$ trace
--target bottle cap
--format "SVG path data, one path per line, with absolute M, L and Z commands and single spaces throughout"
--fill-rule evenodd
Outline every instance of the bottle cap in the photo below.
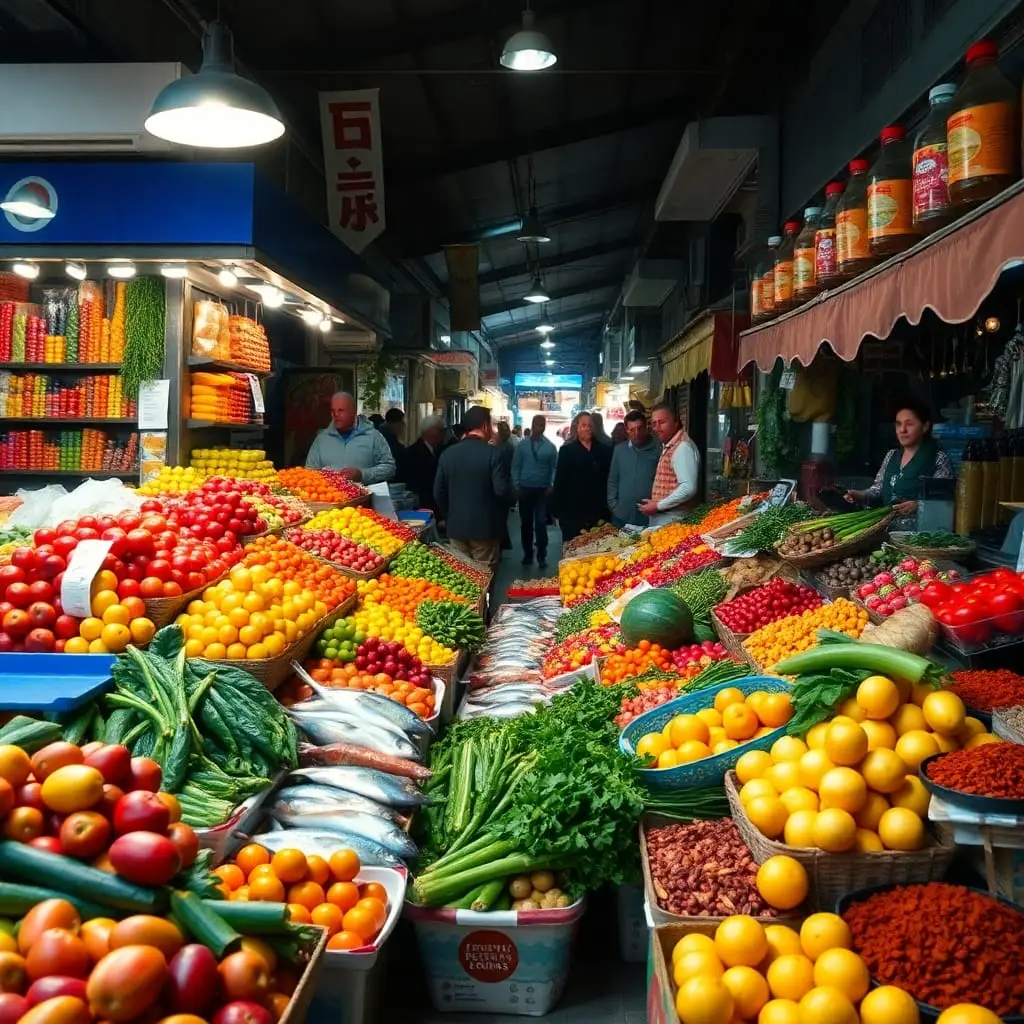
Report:
M 787 234 L 799 231 L 801 225 L 799 221 L 793 220 L 785 221 L 784 230 Z
M 966 62 L 970 64 L 978 60 L 989 59 L 997 59 L 999 55 L 999 49 L 997 44 L 991 41 L 983 40 L 972 44 L 968 49 L 966 55 Z
M 928 93 L 929 102 L 933 104 L 953 97 L 957 90 L 957 86 L 953 83 L 943 83 L 932 88 Z
M 870 163 L 867 159 L 861 158 L 850 161 L 849 166 L 849 170 L 851 174 L 865 173 L 869 169 Z
M 903 140 L 905 137 L 905 131 L 903 127 L 898 125 L 892 125 L 882 129 L 880 136 L 881 141 L 883 145 L 890 142 Z
M 821 212 L 821 208 L 816 206 L 810 207 L 804 209 L 805 221 L 814 217 L 817 217 Z
M 825 194 L 827 197 L 842 193 L 845 189 L 845 184 L 840 181 L 834 181 L 827 184 L 825 188 Z
M 777 235 L 768 237 L 767 244 L 770 246 L 774 246 L 776 247 L 780 245 L 782 241 L 782 237 Z

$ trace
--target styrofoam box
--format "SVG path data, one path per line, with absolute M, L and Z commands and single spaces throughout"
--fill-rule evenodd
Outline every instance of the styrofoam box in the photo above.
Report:
M 307 1019 L 310 1024 L 369 1024 L 376 1019 L 376 1006 L 381 972 L 377 968 L 384 945 L 394 929 L 401 914 L 407 886 L 407 872 L 403 867 L 398 869 L 364 866 L 354 880 L 358 884 L 377 882 L 387 890 L 389 910 L 386 923 L 374 943 L 356 950 L 327 950 Z
M 430 910 L 410 904 L 404 910 L 414 925 L 433 1005 L 439 1012 L 498 1013 L 527 1016 L 542 1016 L 551 1010 L 561 996 L 567 982 L 572 943 L 586 903 L 582 900 L 563 910 L 481 912 L 443 909 Z
M 634 885 L 620 885 L 616 891 L 616 899 L 620 956 L 626 963 L 642 963 L 647 959 L 649 938 L 644 909 L 644 892 L 642 886 Z

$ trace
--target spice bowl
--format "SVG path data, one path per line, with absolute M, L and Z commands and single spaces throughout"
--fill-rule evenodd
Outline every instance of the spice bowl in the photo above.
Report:
M 939 752 L 926 758 L 919 764 L 919 776 L 926 789 L 934 796 L 947 803 L 981 815 L 1001 815 L 1024 818 L 1024 799 L 996 797 L 970 793 L 940 784 L 931 779 L 928 774 L 928 767 L 947 755 Z

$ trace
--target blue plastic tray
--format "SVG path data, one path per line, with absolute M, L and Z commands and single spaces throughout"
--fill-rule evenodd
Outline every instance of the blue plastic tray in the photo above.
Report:
M 697 712 L 702 709 L 713 707 L 715 697 L 720 690 L 727 688 L 738 688 L 745 696 L 760 690 L 768 693 L 791 692 L 792 687 L 777 676 L 750 676 L 685 695 L 644 713 L 627 725 L 620 736 L 619 745 L 623 753 L 635 755 L 635 746 L 645 734 L 661 731 L 668 722 L 677 715 Z M 653 791 L 665 791 L 721 785 L 727 772 L 733 769 L 741 756 L 751 750 L 769 751 L 772 745 L 787 732 L 783 725 L 758 739 L 751 739 L 728 751 L 673 768 L 659 769 L 638 769 L 638 774 L 647 788 Z
M 425 526 L 430 524 L 433 519 L 433 514 L 430 510 L 424 509 L 418 509 L 414 510 L 408 510 L 400 511 L 396 513 L 399 520 L 403 522 L 409 520 L 422 521 Z
M 64 712 L 73 710 L 87 701 L 106 691 L 111 686 L 111 669 L 116 656 L 109 654 L 80 654 L 4 653 L 0 656 L 0 711 L 39 711 Z

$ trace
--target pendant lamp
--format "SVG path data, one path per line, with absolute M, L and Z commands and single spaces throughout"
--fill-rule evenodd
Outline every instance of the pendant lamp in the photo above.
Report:
M 543 70 L 554 65 L 558 58 L 548 37 L 542 32 L 536 29 L 534 12 L 528 8 L 523 12 L 522 28 L 511 36 L 504 45 L 500 60 L 501 65 L 513 71 L 529 72 Z

